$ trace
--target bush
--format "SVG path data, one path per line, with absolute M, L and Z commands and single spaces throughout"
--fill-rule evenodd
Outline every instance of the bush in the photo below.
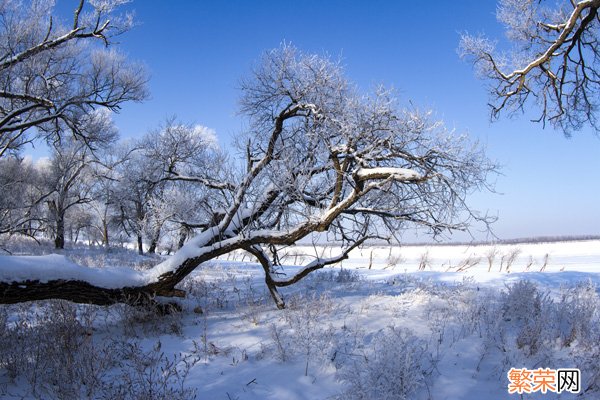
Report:
M 433 362 L 430 358 L 426 343 L 416 337 L 409 331 L 405 329 L 388 328 L 377 334 L 364 356 L 339 371 L 341 376 L 348 384 L 348 389 L 341 395 L 339 399 L 362 399 L 401 400 L 410 398 L 417 390 L 425 385 L 433 370 Z
M 151 350 L 143 350 L 138 340 L 128 340 L 117 334 L 108 337 L 94 332 L 98 321 L 94 306 L 75 305 L 64 301 L 51 301 L 35 305 L 0 306 L 0 373 L 13 382 L 23 380 L 26 385 L 17 384 L 24 391 L 17 396 L 51 399 L 75 399 L 79 398 L 108 399 L 193 399 L 196 391 L 183 387 L 190 368 L 201 358 L 198 349 L 187 356 L 178 355 L 168 356 L 157 345 Z M 0 386 L 0 397 L 7 394 Z M 10 314 L 16 318 L 7 318 Z
M 308 375 L 310 367 L 318 361 L 332 360 L 334 331 L 332 324 L 326 324 L 327 318 L 331 317 L 335 309 L 332 301 L 325 295 L 318 296 L 314 295 L 310 297 L 299 296 L 291 297 L 288 306 L 283 312 L 284 326 L 270 325 L 270 332 L 275 348 L 277 359 L 284 361 L 299 356 L 303 358 L 305 363 L 304 374 Z
M 577 342 L 578 346 L 582 346 L 584 350 L 590 350 L 597 347 L 599 339 L 600 323 L 600 299 L 598 295 L 596 286 L 589 281 L 587 282 L 581 282 L 571 287 L 563 289 L 560 301 L 557 305 L 556 323 L 563 346 L 570 346 Z

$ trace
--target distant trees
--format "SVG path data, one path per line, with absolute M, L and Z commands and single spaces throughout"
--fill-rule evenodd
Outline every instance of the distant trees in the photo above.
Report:
M 49 164 L 42 172 L 41 170 L 44 199 L 49 211 L 49 219 L 53 226 L 53 233 L 56 249 L 63 249 L 65 244 L 65 219 L 68 211 L 74 207 L 89 203 L 93 200 L 91 196 L 93 186 L 91 170 L 92 164 L 96 162 L 96 157 L 89 146 L 90 142 L 79 140 L 73 137 L 67 137 L 52 143 L 52 153 Z M 116 131 L 109 116 L 105 110 L 100 109 L 89 113 L 85 123 L 79 125 L 79 131 L 87 137 L 95 137 L 95 143 L 109 144 L 116 135 Z M 90 219 L 79 212 L 80 222 Z M 89 224 L 87 221 L 80 229 Z
M 260 63 L 242 84 L 241 111 L 248 119 L 248 130 L 238 138 L 239 153 L 244 155 L 243 166 L 228 169 L 225 155 L 215 146 L 207 142 L 207 136 L 188 126 L 171 123 L 153 133 L 132 151 L 128 163 L 122 163 L 119 198 L 131 207 L 135 229 L 148 219 L 150 209 L 160 208 L 158 229 L 166 223 L 177 223 L 182 228 L 196 228 L 200 232 L 164 263 L 139 275 L 135 282 L 124 282 L 122 287 L 105 288 L 92 279 L 84 281 L 78 278 L 47 281 L 33 277 L 26 282 L 0 283 L 0 301 L 5 303 L 44 298 L 62 298 L 81 302 L 103 304 L 148 300 L 156 296 L 178 296 L 184 294 L 175 286 L 201 263 L 236 250 L 243 250 L 253 255 L 263 267 L 266 285 L 278 307 L 286 305 L 277 289 L 294 284 L 316 270 L 343 260 L 350 251 L 370 239 L 391 239 L 408 226 L 422 226 L 434 235 L 445 231 L 464 230 L 473 222 L 490 222 L 487 218 L 470 209 L 466 197 L 473 191 L 487 188 L 489 174 L 495 172 L 496 166 L 487 159 L 482 148 L 465 137 L 445 130 L 441 123 L 430 119 L 428 112 L 399 108 L 389 91 L 382 88 L 364 96 L 346 79 L 340 66 L 329 59 L 301 52 L 290 46 L 283 46 L 265 54 Z M 316 242 L 326 240 L 339 242 L 339 254 L 330 258 L 318 257 L 290 277 L 283 279 L 274 274 L 271 252 L 302 240 Z M 165 201 L 169 191 L 193 194 L 179 206 Z M 177 185 L 189 184 L 184 190 Z
M 91 194 L 91 201 L 86 206 L 91 217 L 90 230 L 88 234 L 88 240 L 94 241 L 98 238 L 101 243 L 108 249 L 113 241 L 113 234 L 119 234 L 119 199 L 118 194 L 119 176 L 118 167 L 127 160 L 127 156 L 126 152 L 119 150 L 119 146 L 115 145 L 106 148 L 99 152 L 95 152 L 96 160 L 90 167 L 91 169 L 90 177 L 92 181 Z
M 146 158 L 141 150 L 133 148 L 129 150 L 128 157 L 118 166 L 118 182 L 116 188 L 117 207 L 119 207 L 120 221 L 121 226 L 129 236 L 135 236 L 139 254 L 143 254 L 143 246 L 144 228 L 150 202 L 155 190 L 159 172 L 153 164 Z
M 37 237 L 51 237 L 57 249 L 64 248 L 66 239 L 86 239 L 91 243 L 101 243 L 108 247 L 112 236 L 135 238 L 139 254 L 154 253 L 161 244 L 170 251 L 180 248 L 195 230 L 206 228 L 217 208 L 222 209 L 224 205 L 219 203 L 209 187 L 228 188 L 218 178 L 216 171 L 227 171 L 227 165 L 212 133 L 207 128 L 183 124 L 171 118 L 164 125 L 150 132 L 138 140 L 90 149 L 85 142 L 67 136 L 52 144 L 50 157 L 34 163 L 14 156 L 0 157 L 0 185 L 6 189 L 1 198 L 0 233 L 19 233 Z M 96 136 L 114 136 L 114 129 L 108 117 L 93 126 L 105 133 Z M 90 131 L 92 126 L 88 126 L 84 131 Z
M 228 188 L 219 179 L 218 171 L 226 171 L 224 158 L 205 127 L 185 125 L 170 117 L 163 126 L 148 133 L 136 143 L 127 158 L 120 166 L 119 201 L 123 227 L 137 237 L 138 253 L 143 253 L 143 237 L 148 239 L 148 253 L 154 253 L 165 230 L 178 231 L 184 241 L 193 229 L 205 228 L 212 213 L 210 206 L 214 207 L 209 188 Z
M 38 217 L 35 209 L 43 199 L 44 195 L 38 191 L 39 175 L 37 170 L 31 161 L 16 156 L 0 158 L 0 234 L 7 234 L 18 231 L 19 233 L 31 236 L 37 232 L 37 224 L 34 224 Z
M 483 36 L 463 35 L 460 44 L 460 53 L 474 64 L 478 75 L 490 82 L 491 113 L 493 118 L 498 117 L 503 110 L 509 113 L 523 110 L 525 105 L 530 102 L 536 103 L 540 111 L 536 122 L 548 122 L 564 131 L 567 136 L 574 130 L 578 130 L 587 125 L 599 132 L 598 111 L 600 104 L 600 45 L 598 36 L 600 32 L 599 0 L 562 1 L 559 5 L 544 6 L 545 2 L 537 0 L 500 0 L 497 15 L 498 20 L 506 26 L 506 34 L 513 47 L 506 51 L 498 52 L 493 41 Z
M 226 190 L 230 190 L 233 186 L 230 182 L 232 178 L 228 166 L 229 162 L 218 146 L 213 133 L 205 127 L 182 124 L 171 118 L 160 128 L 150 132 L 143 138 L 139 146 L 147 161 L 155 172 L 152 178 L 153 194 L 149 200 L 150 211 L 145 225 L 151 238 L 149 252 L 153 252 L 164 228 L 172 232 L 179 231 L 178 248 L 194 229 L 206 229 L 215 215 L 226 206 L 219 194 Z
M 81 141 L 63 140 L 54 146 L 53 153 L 48 166 L 41 171 L 43 190 L 46 194 L 45 199 L 48 209 L 48 221 L 52 228 L 56 249 L 63 249 L 65 244 L 65 225 L 68 211 L 79 205 L 90 202 L 91 183 L 88 176 L 91 159 L 89 151 Z
M 8 175 L 8 171 L 20 164 L 28 174 L 33 173 L 32 166 L 19 157 L 25 143 L 45 142 L 61 154 L 66 147 L 73 146 L 89 155 L 88 150 L 96 150 L 113 142 L 118 134 L 110 126 L 110 111 L 118 111 L 124 102 L 143 100 L 147 95 L 146 86 L 147 76 L 141 65 L 129 61 L 109 46 L 114 37 L 127 31 L 132 23 L 131 15 L 117 15 L 114 11 L 123 1 L 119 0 L 95 1 L 86 6 L 83 0 L 74 3 L 73 19 L 65 26 L 53 13 L 53 2 L 37 1 L 0 1 L 0 159 L 5 170 L 0 183 L 5 190 L 0 194 L 0 233 L 32 233 L 34 219 L 40 221 L 39 208 L 41 204 L 48 204 L 50 218 L 54 221 L 57 247 L 63 247 L 62 202 L 58 187 L 69 180 L 64 178 L 62 184 L 56 176 L 54 188 L 48 188 L 54 195 L 41 189 L 35 197 L 30 189 L 39 183 L 31 176 L 23 175 L 23 179 Z M 26 197 L 22 192 L 26 187 L 29 191 Z M 54 163 L 53 169 L 64 168 Z

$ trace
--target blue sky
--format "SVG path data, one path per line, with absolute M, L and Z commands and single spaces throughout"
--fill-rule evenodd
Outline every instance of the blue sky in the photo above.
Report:
M 435 115 L 459 132 L 467 132 L 486 144 L 489 156 L 503 165 L 503 176 L 498 177 L 496 189 L 503 194 L 478 193 L 471 198 L 474 208 L 499 215 L 494 231 L 501 238 L 555 235 L 600 234 L 600 184 L 600 139 L 589 130 L 577 133 L 569 140 L 550 128 L 545 129 L 523 117 L 490 122 L 484 83 L 474 78 L 471 66 L 460 60 L 456 53 L 460 32 L 485 33 L 502 40 L 502 30 L 495 18 L 495 0 L 475 0 L 419 2 L 397 1 L 247 1 L 168 1 L 136 0 L 125 7 L 135 11 L 138 26 L 119 39 L 119 48 L 132 59 L 143 62 L 149 69 L 151 98 L 143 104 L 127 104 L 115 119 L 123 137 L 138 136 L 160 124 L 167 116 L 176 115 L 182 121 L 204 125 L 215 130 L 223 147 L 227 147 L 233 134 L 243 128 L 243 120 L 236 114 L 239 79 L 246 74 L 263 51 L 279 46 L 282 41 L 290 42 L 304 51 L 341 56 L 349 78 L 365 91 L 379 83 L 397 88 L 401 103 L 435 109 Z M 61 11 L 74 9 L 76 1 L 58 0 L 57 5 Z

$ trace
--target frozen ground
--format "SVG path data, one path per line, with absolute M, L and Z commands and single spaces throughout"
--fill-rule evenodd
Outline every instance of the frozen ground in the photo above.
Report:
M 288 306 L 285 311 L 276 310 L 264 289 L 260 267 L 240 253 L 199 268 L 183 285 L 189 293 L 182 313 L 164 317 L 124 306 L 103 307 L 75 306 L 61 301 L 1 307 L 0 315 L 0 398 L 16 398 L 197 399 L 451 399 L 512 398 L 539 399 L 600 398 L 600 300 L 597 287 L 600 282 L 600 241 L 586 241 L 487 246 L 434 246 L 372 247 L 356 251 L 340 265 L 314 273 L 299 284 L 283 292 Z M 582 393 L 508 394 L 507 372 L 512 368 L 580 368 Z M 75 250 L 64 254 L 81 265 L 100 267 L 128 264 L 140 267 L 155 262 L 120 250 L 111 252 Z M 315 248 L 294 248 L 281 255 L 283 265 L 300 264 Z M 328 257 L 330 249 L 317 248 L 317 253 Z M 296 267 L 284 267 L 280 273 L 289 273 Z M 26 247 L 17 253 L 29 253 Z

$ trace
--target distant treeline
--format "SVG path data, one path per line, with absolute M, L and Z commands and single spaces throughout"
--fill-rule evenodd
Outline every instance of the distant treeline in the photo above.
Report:
M 481 241 L 442 242 L 444 241 L 436 242 L 425 242 L 405 243 L 405 245 L 414 246 L 438 246 L 469 245 L 474 246 L 479 245 L 526 244 L 549 243 L 561 242 L 580 241 L 600 240 L 600 235 L 565 235 L 563 236 L 545 236 L 531 237 L 507 239 L 501 239 Z M 386 245 L 383 243 L 377 243 L 379 244 Z M 377 245 L 374 242 L 373 245 Z

